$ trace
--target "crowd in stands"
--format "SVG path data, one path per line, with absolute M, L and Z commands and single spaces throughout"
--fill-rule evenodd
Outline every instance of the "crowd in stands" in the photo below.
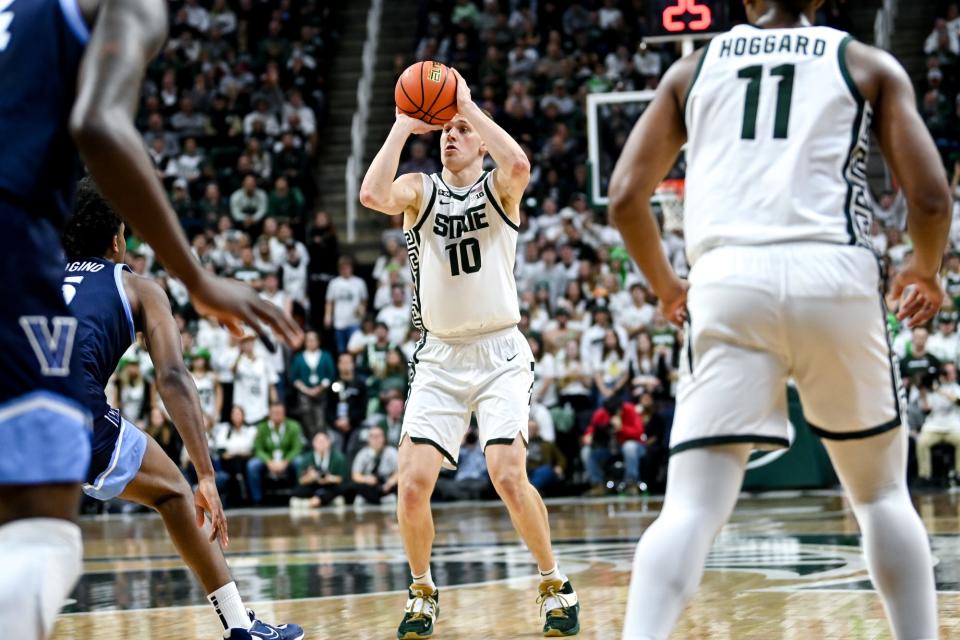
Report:
M 894 343 L 902 360 L 902 372 L 909 389 L 908 419 L 916 455 L 916 471 L 921 485 L 955 484 L 960 477 L 960 387 L 957 383 L 957 367 L 960 356 L 960 337 L 957 333 L 958 312 L 960 308 L 960 184 L 960 36 L 960 3 L 943 3 L 929 34 L 923 42 L 917 44 L 925 56 L 925 65 L 913 78 L 919 101 L 918 108 L 936 144 L 951 180 L 955 200 L 950 247 L 944 263 L 944 279 L 948 300 L 935 321 L 926 327 L 900 331 Z M 881 219 L 888 230 L 885 246 L 888 261 L 899 261 L 909 250 L 908 240 L 899 233 L 904 227 L 905 208 L 901 197 L 894 193 L 885 193 Z M 950 465 L 951 448 L 953 461 Z
M 341 247 L 330 215 L 316 208 L 311 166 L 324 116 L 323 69 L 336 44 L 336 13 L 327 3 L 304 0 L 187 0 L 171 5 L 172 37 L 145 85 L 140 118 L 147 144 L 200 260 L 211 269 L 243 280 L 295 316 L 307 330 L 304 348 L 295 354 L 281 348 L 272 353 L 251 335 L 236 340 L 217 324 L 194 314 L 184 287 L 160 270 L 149 247 L 131 240 L 128 260 L 135 272 L 157 278 L 169 292 L 206 418 L 211 450 L 226 505 L 281 503 L 307 509 L 336 502 L 382 502 L 395 492 L 398 444 L 408 386 L 408 363 L 420 334 L 410 324 L 411 280 L 399 215 L 382 236 L 382 254 L 373 265 L 357 265 Z M 645 46 L 644 2 L 501 2 L 497 0 L 422 0 L 416 48 L 395 63 L 399 71 L 416 59 L 437 59 L 456 67 L 471 83 L 476 100 L 521 143 L 531 159 L 532 177 L 523 203 L 515 272 L 520 293 L 521 325 L 537 360 L 529 427 L 528 468 L 532 483 L 544 494 L 659 491 L 663 488 L 683 332 L 663 319 L 652 293 L 601 210 L 591 206 L 587 181 L 585 96 L 588 92 L 653 88 L 677 55 L 673 47 Z M 960 442 L 960 388 L 955 367 L 960 350 L 955 309 L 960 300 L 960 256 L 952 254 L 945 267 L 950 302 L 933 326 L 911 330 L 890 318 L 891 335 L 909 389 L 908 412 L 917 442 L 921 475 L 930 478 L 931 452 L 939 442 Z M 154 390 L 149 355 L 135 346 L 122 361 L 107 394 L 124 416 L 149 432 L 191 474 L 183 447 Z M 434 494 L 437 501 L 493 497 L 475 425 L 465 435 L 456 472 L 443 472 Z M 910 253 L 903 197 L 893 188 L 876 195 L 874 242 L 890 276 Z M 953 5 L 927 42 L 938 105 L 951 84 L 960 20 Z M 436 137 L 412 138 L 401 162 L 400 173 L 440 170 Z M 666 224 L 664 244 L 673 266 L 683 275 L 687 270 L 682 230 Z M 845 27 L 844 0 L 826 3 L 823 20 Z M 631 121 L 607 131 L 609 149 L 630 129 Z M 947 163 L 960 135 L 937 140 Z

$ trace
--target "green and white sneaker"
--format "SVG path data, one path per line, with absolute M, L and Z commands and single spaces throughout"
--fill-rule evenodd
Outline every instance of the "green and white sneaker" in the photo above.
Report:
M 577 595 L 569 581 L 552 580 L 539 583 L 539 596 L 537 602 L 540 606 L 541 616 L 545 616 L 543 631 L 544 637 L 560 637 L 577 635 L 580 631 L 579 618 L 580 607 Z
M 428 586 L 412 584 L 409 589 L 407 602 L 403 619 L 400 624 L 397 633 L 398 640 L 418 640 L 432 637 L 435 622 L 439 614 L 439 593 L 437 589 L 431 590 Z

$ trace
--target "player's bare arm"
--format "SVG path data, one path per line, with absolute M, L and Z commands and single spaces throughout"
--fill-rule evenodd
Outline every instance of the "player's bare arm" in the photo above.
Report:
M 476 130 L 497 167 L 493 175 L 498 195 L 506 213 L 515 222 L 519 222 L 519 205 L 530 178 L 531 169 L 529 160 L 520 145 L 501 127 L 485 114 L 479 106 L 473 101 L 468 84 L 458 72 L 452 69 L 457 79 L 457 112 Z
M 371 163 L 361 185 L 359 196 L 360 202 L 366 207 L 388 215 L 405 214 L 405 228 L 411 225 L 419 211 L 422 193 L 422 181 L 420 173 L 408 174 L 395 178 L 404 146 L 410 135 L 417 135 L 439 130 L 439 126 L 429 125 L 422 121 L 410 117 L 397 110 L 395 122 L 385 142 Z
M 943 296 L 938 275 L 949 232 L 952 200 L 945 171 L 934 143 L 917 110 L 913 87 L 904 69 L 891 55 L 881 50 L 854 42 L 847 49 L 847 62 L 855 83 L 865 98 L 874 106 L 875 114 L 873 127 L 884 155 L 902 189 L 908 205 L 908 228 L 913 247 L 913 255 L 897 275 L 890 295 L 898 300 L 906 287 L 913 287 L 901 304 L 898 314 L 900 320 L 910 318 L 913 326 L 927 323 L 939 309 Z
M 687 284 L 675 274 L 664 252 L 659 228 L 650 205 L 650 199 L 656 187 L 671 169 L 686 139 L 683 103 L 697 64 L 702 54 L 701 50 L 679 61 L 669 69 L 657 90 L 656 96 L 634 127 L 625 145 L 611 177 L 609 189 L 609 209 L 611 221 L 621 232 L 627 250 L 646 276 L 660 301 L 667 319 L 680 324 L 685 318 L 685 304 Z
M 156 386 L 163 403 L 184 443 L 198 476 L 198 486 L 196 496 L 197 526 L 203 527 L 204 511 L 209 512 L 212 525 L 211 542 L 219 537 L 224 545 L 228 545 L 227 523 L 216 486 L 214 473 L 207 445 L 204 418 L 195 384 L 183 360 L 180 336 L 166 293 L 154 282 L 131 273 L 124 273 L 124 288 L 128 293 L 133 312 L 140 320 L 141 329 L 156 372 Z
M 94 31 L 81 64 L 76 100 L 70 119 L 70 129 L 80 153 L 102 192 L 116 209 L 155 250 L 165 266 L 189 288 L 199 313 L 216 317 L 239 336 L 241 322 L 252 326 L 264 340 L 268 340 L 261 323 L 266 322 L 291 346 L 298 345 L 302 337 L 299 328 L 275 306 L 264 301 L 250 287 L 214 276 L 203 269 L 191 253 L 184 233 L 157 177 L 140 135 L 133 122 L 145 69 L 165 41 L 167 20 L 166 3 L 162 0 L 105 0 L 100 6 Z

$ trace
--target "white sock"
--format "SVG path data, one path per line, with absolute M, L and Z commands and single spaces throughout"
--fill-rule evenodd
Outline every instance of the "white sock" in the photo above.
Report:
M 0 624 L 3 628 L 5 637 L 42 640 L 51 633 L 58 613 L 82 572 L 82 559 L 83 555 L 81 533 L 77 525 L 66 520 L 51 518 L 32 518 L 12 521 L 0 527 L 0 566 L 4 567 L 0 575 Z
M 562 583 L 567 582 L 567 577 L 560 572 L 557 564 L 555 562 L 554 567 L 547 571 L 539 570 L 540 578 L 541 582 L 553 581 L 558 580 Z
M 237 628 L 249 630 L 252 624 L 238 590 L 235 582 L 231 581 L 207 596 L 216 611 L 225 630 Z
M 623 640 L 666 640 L 687 603 L 696 591 L 703 573 L 706 557 L 716 534 L 726 522 L 736 504 L 751 444 L 687 450 L 671 458 L 664 504 L 659 517 L 644 533 L 636 550 L 623 630 Z
M 419 576 L 413 574 L 413 584 L 418 585 L 427 586 L 436 591 L 436 586 L 433 580 L 429 565 L 425 573 Z

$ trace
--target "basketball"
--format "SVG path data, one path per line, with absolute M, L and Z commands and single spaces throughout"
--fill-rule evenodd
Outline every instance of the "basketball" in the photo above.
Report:
M 409 116 L 420 119 L 429 124 L 436 125 L 443 125 L 456 115 L 457 78 L 446 65 L 435 61 L 422 61 L 409 66 L 400 76 L 395 87 L 395 102 L 399 110 Z

